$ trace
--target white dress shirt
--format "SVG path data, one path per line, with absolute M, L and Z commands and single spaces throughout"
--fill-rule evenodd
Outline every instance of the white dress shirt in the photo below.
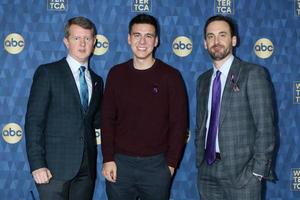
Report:
M 88 63 L 87 62 L 83 64 L 80 63 L 73 58 L 69 55 L 68 55 L 66 59 L 72 72 L 79 94 L 80 94 L 80 84 L 79 79 L 80 69 L 79 71 L 80 66 L 84 66 L 86 67 L 85 74 L 85 78 L 87 83 L 89 96 L 89 102 L 90 102 L 92 94 L 92 82 L 90 74 L 88 67 Z

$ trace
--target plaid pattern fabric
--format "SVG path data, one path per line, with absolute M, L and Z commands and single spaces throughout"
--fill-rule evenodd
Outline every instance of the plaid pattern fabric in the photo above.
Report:
M 237 186 L 232 184 L 230 179 L 224 171 L 224 166 L 222 160 L 217 160 L 212 166 L 206 165 L 208 164 L 204 162 L 201 166 L 199 170 L 199 180 L 198 187 L 200 194 L 201 200 L 260 200 L 262 195 L 261 194 L 261 183 L 249 170 L 248 173 L 247 182 L 245 185 L 237 187 Z
M 100 124 L 100 107 L 103 83 L 102 79 L 90 70 L 93 86 L 93 92 L 89 108 L 86 114 L 82 109 L 79 94 L 71 71 L 65 59 L 59 60 L 61 61 L 40 66 L 35 73 L 28 103 L 25 124 L 26 144 L 29 164 L 32 171 L 42 167 L 47 167 L 55 178 L 63 180 L 69 179 L 75 176 L 78 171 L 82 161 L 83 152 L 86 148 L 88 154 L 90 171 L 92 176 L 96 177 L 96 164 L 97 152 L 95 134 L 95 128 L 99 128 Z
M 248 182 L 252 172 L 262 175 L 266 178 L 273 179 L 271 166 L 273 153 L 275 144 L 275 125 L 273 101 L 273 89 L 267 72 L 262 67 L 241 61 L 235 58 L 229 72 L 223 94 L 221 105 L 219 131 L 219 143 L 222 162 L 224 169 L 223 173 L 227 175 L 230 179 L 232 184 L 238 187 L 244 186 Z M 197 83 L 197 100 L 196 141 L 195 139 L 197 153 L 196 158 L 196 162 L 198 167 L 203 163 L 207 113 L 207 106 L 210 82 L 213 71 L 212 69 L 199 76 Z

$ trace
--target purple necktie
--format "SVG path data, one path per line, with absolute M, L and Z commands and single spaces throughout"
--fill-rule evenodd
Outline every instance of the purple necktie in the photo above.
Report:
M 221 83 L 220 78 L 221 72 L 217 70 L 216 75 L 216 76 L 213 82 L 212 95 L 212 99 L 210 120 L 208 134 L 207 138 L 205 154 L 205 158 L 208 164 L 208 165 L 212 165 L 216 159 L 216 153 L 215 148 L 216 150 L 216 137 L 218 128 L 219 120 L 220 101 L 221 93 Z

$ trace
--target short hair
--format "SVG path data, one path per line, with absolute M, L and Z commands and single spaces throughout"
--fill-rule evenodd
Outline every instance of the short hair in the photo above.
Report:
M 206 34 L 207 28 L 209 24 L 215 21 L 222 21 L 226 22 L 229 26 L 231 35 L 233 38 L 233 36 L 237 36 L 235 25 L 235 24 L 232 18 L 226 16 L 220 15 L 216 15 L 214 16 L 213 16 L 208 19 L 207 20 L 204 27 L 204 38 L 206 38 Z
M 146 14 L 142 13 L 144 14 L 139 14 L 133 18 L 131 20 L 129 24 L 129 34 L 131 34 L 132 28 L 134 24 L 149 24 L 154 26 L 155 30 L 155 35 L 158 36 L 159 36 L 159 26 L 158 22 L 156 18 L 150 15 Z
M 93 22 L 87 18 L 81 16 L 77 16 L 79 17 L 70 18 L 65 26 L 64 31 L 64 37 L 67 38 L 69 37 L 70 33 L 70 29 L 71 25 L 77 25 L 81 27 L 82 28 L 92 30 L 93 37 L 97 36 L 96 35 L 96 28 Z

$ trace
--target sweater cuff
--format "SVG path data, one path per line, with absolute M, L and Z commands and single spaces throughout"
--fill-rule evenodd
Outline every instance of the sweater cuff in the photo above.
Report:
M 168 166 L 172 167 L 176 169 L 178 164 L 178 161 L 172 160 L 174 159 L 167 158 L 167 162 Z

